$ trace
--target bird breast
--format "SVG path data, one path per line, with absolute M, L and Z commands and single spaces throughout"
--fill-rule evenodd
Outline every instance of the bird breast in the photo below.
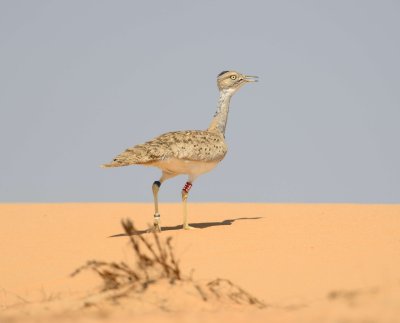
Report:
M 160 160 L 151 164 L 153 166 L 160 168 L 162 171 L 173 174 L 186 174 L 193 178 L 195 178 L 201 175 L 210 171 L 218 165 L 219 161 L 211 161 L 207 162 L 201 161 L 183 160 L 175 158 L 168 158 L 170 159 Z

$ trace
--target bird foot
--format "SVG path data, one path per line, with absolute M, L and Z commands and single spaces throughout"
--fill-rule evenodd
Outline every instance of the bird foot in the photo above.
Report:
M 161 225 L 160 227 L 159 223 L 154 223 L 153 227 L 152 227 L 147 230 L 147 233 L 157 232 L 155 233 L 161 232 Z
M 187 225 L 189 224 L 184 224 L 183 227 L 184 230 L 194 230 L 197 228 Z

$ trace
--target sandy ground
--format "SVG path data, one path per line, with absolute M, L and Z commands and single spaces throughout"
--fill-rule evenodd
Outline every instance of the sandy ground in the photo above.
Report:
M 121 322 L 139 319 L 143 322 L 202 322 L 206 321 L 239 322 L 400 322 L 400 205 L 264 204 L 189 204 L 190 221 L 198 230 L 185 231 L 177 227 L 181 222 L 181 206 L 177 204 L 161 204 L 163 232 L 162 237 L 172 236 L 175 250 L 184 272 L 191 273 L 196 281 L 205 282 L 219 277 L 229 279 L 268 305 L 263 310 L 249 306 L 230 306 L 216 303 L 208 307 L 193 301 L 182 292 L 167 293 L 166 286 L 155 289 L 153 293 L 166 294 L 176 305 L 176 310 L 168 312 L 145 306 L 133 310 L 128 303 L 121 306 L 115 304 L 84 312 L 74 303 L 74 299 L 88 297 L 100 286 L 100 279 L 88 272 L 72 278 L 68 275 L 88 260 L 132 261 L 132 254 L 120 224 L 122 218 L 131 218 L 139 229 L 145 229 L 152 218 L 152 204 L 4 204 L 0 205 L 0 322 L 55 321 L 69 320 L 72 316 L 78 322 L 112 321 Z

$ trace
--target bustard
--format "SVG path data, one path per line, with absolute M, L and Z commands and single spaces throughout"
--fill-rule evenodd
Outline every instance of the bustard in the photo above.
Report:
M 155 211 L 154 216 L 154 227 L 149 230 L 161 231 L 160 220 L 160 216 L 158 206 L 158 194 L 161 184 L 165 181 L 178 175 L 184 174 L 188 175 L 188 179 L 182 190 L 183 216 L 183 229 L 193 229 L 188 225 L 187 208 L 187 200 L 189 191 L 197 177 L 212 170 L 223 159 L 227 152 L 227 146 L 225 142 L 225 132 L 229 109 L 230 100 L 234 93 L 244 85 L 249 82 L 257 82 L 257 76 L 247 76 L 234 71 L 222 71 L 217 78 L 217 83 L 220 93 L 217 110 L 207 130 L 193 130 L 170 132 L 161 135 L 143 144 L 140 144 L 127 149 L 123 152 L 114 158 L 112 162 L 102 165 L 102 167 L 118 167 L 132 165 L 141 165 L 158 167 L 162 170 L 162 174 L 161 178 L 153 183 L 152 187 Z

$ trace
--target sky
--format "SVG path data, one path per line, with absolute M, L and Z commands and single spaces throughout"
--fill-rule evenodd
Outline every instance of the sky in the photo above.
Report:
M 104 1 L 98 0 L 42 1 L 0 1 L 0 202 L 152 202 L 151 184 L 161 176 L 157 168 L 139 166 L 105 169 L 98 167 L 127 148 L 169 131 L 207 128 L 216 109 L 218 98 L 216 76 L 225 69 L 261 77 L 259 83 L 246 85 L 232 98 L 226 137 L 229 150 L 224 160 L 211 172 L 200 177 L 193 185 L 189 200 L 199 202 L 339 203 L 400 203 L 400 36 L 400 1 L 306 1 L 239 1 L 233 0 L 205 1 Z M 159 194 L 160 202 L 178 202 L 187 177 L 179 176 L 164 183 Z

